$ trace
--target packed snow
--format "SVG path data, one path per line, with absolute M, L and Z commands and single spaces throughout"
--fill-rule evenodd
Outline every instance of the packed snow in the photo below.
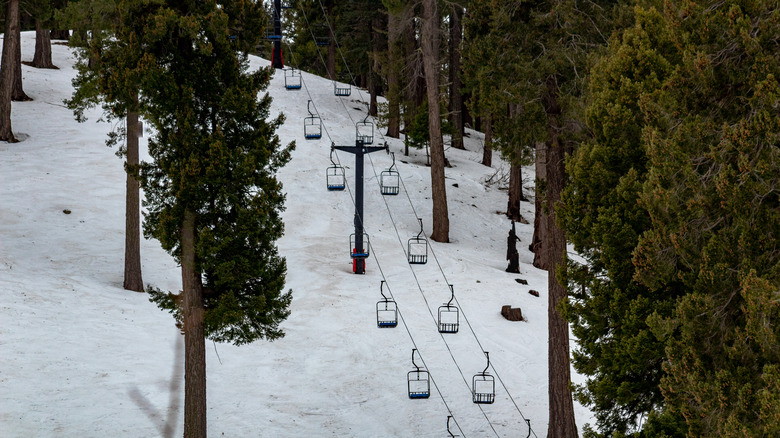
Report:
M 534 436 L 545 437 L 548 423 L 547 360 L 547 273 L 531 266 L 533 255 L 528 250 L 533 225 L 517 223 L 521 275 L 505 273 L 506 238 L 511 224 L 504 214 L 507 201 L 506 182 L 497 181 L 509 168 L 501 159 L 491 169 L 480 164 L 484 136 L 469 129 L 465 151 L 448 148 L 445 153 L 453 167 L 446 170 L 451 243 L 430 242 L 429 263 L 409 266 L 405 254 L 407 240 L 420 232 L 417 217 L 423 218 L 425 234 L 431 234 L 430 172 L 423 149 L 404 157 L 402 140 L 383 137 L 377 126 L 374 143 L 388 142 L 403 182 L 399 196 L 381 196 L 377 176 L 393 162 L 383 151 L 366 156 L 365 226 L 372 246 L 364 275 L 353 275 L 348 240 L 353 231 L 354 156 L 339 151 L 336 158 L 346 169 L 349 190 L 329 193 L 324 185 L 331 144 L 355 145 L 355 123 L 366 116 L 367 93 L 353 87 L 351 97 L 334 97 L 333 82 L 304 72 L 302 90 L 285 90 L 283 72 L 277 71 L 269 87 L 274 115 L 283 112 L 287 120 L 277 133 L 284 143 L 297 142 L 291 161 L 279 174 L 286 193 L 285 236 L 277 243 L 288 265 L 287 285 L 293 292 L 290 317 L 281 325 L 287 336 L 274 342 L 260 341 L 240 347 L 207 341 L 208 429 L 211 436 L 447 437 L 447 416 L 453 434 L 468 437 L 524 437 L 529 433 L 524 418 L 530 419 Z M 75 57 L 67 45 L 53 45 L 54 71 L 22 66 L 25 91 L 34 101 L 13 103 L 12 122 L 20 143 L 0 145 L 0 437 L 181 436 L 183 417 L 183 339 L 171 316 L 149 301 L 146 294 L 123 290 L 125 172 L 122 161 L 103 143 L 112 126 L 100 120 L 99 108 L 88 112 L 89 121 L 79 124 L 62 102 L 71 96 Z M 181 290 L 181 275 L 176 262 L 153 240 L 142 240 L 143 283 L 170 291 Z M 489 373 L 496 378 L 495 404 L 479 405 L 472 403 L 472 377 L 486 368 L 485 350 L 491 355 Z M 406 374 L 413 370 L 412 349 L 418 348 L 417 364 L 426 367 L 432 378 L 430 399 L 409 399 Z M 385 292 L 396 300 L 402 318 L 397 328 L 377 328 L 376 310 L 381 280 L 386 280 Z M 462 315 L 458 334 L 438 334 L 436 320 L 438 307 L 449 301 L 451 283 Z M 322 140 L 304 140 L 303 122 L 311 98 L 326 127 Z M 527 321 L 510 323 L 499 314 L 502 305 L 520 307 Z M 35 32 L 24 32 L 22 60 L 32 59 Z M 593 419 L 589 411 L 575 402 L 578 427 Z M 533 168 L 524 168 L 525 194 L 532 198 Z M 533 202 L 522 203 L 522 215 L 533 222 Z M 251 69 L 268 66 L 267 60 L 251 57 Z M 143 150 L 150 135 L 148 129 L 140 143 Z M 539 299 L 528 292 L 532 289 L 541 292 Z

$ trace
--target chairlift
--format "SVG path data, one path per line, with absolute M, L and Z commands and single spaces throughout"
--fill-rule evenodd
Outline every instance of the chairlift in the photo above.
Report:
M 454 438 L 460 436 L 458 435 L 454 435 L 450 429 L 450 420 L 452 417 L 453 416 L 448 416 L 447 419 L 447 431 L 449 435 L 450 438 Z
M 345 177 L 345 171 L 343 167 L 339 165 L 333 160 L 333 155 L 334 151 L 332 148 L 331 151 L 330 158 L 332 165 L 326 169 L 326 179 L 327 189 L 330 191 L 339 191 L 344 190 L 346 186 Z
M 416 349 L 412 349 L 412 362 L 415 369 L 407 373 L 408 389 L 408 394 L 410 399 L 427 399 L 430 395 L 430 376 L 428 371 L 423 369 L 416 365 L 414 356 Z
M 378 301 L 376 306 L 377 314 L 377 324 L 378 328 L 392 328 L 397 326 L 398 320 L 398 315 L 397 306 L 394 300 L 385 296 L 383 292 L 383 286 L 385 282 L 383 279 L 380 284 L 380 292 L 382 296 L 382 300 Z
M 392 153 L 393 163 L 389 169 L 385 170 L 380 173 L 380 181 L 381 193 L 384 195 L 398 195 L 400 188 L 400 176 L 397 170 L 394 169 L 395 165 L 395 160 L 394 153 Z
M 451 292 L 451 297 L 449 302 L 439 307 L 438 312 L 438 328 L 440 333 L 457 333 L 459 329 L 459 311 L 458 307 L 452 304 L 454 297 L 454 288 L 452 284 L 449 285 Z
M 487 359 L 487 365 L 483 372 L 475 374 L 473 378 L 472 385 L 473 403 L 478 404 L 492 404 L 495 399 L 495 381 L 492 375 L 488 374 L 487 371 L 490 366 L 489 354 L 488 352 L 484 352 Z
M 294 68 L 290 68 L 285 70 L 285 88 L 288 90 L 297 90 L 301 89 L 302 85 L 302 76 L 300 71 Z
M 369 145 L 373 143 L 374 133 L 374 127 L 373 122 L 368 121 L 369 114 L 363 120 L 356 123 L 356 139 L 363 142 L 364 145 Z
M 329 28 L 325 24 L 321 23 L 316 26 L 316 28 L 312 31 L 314 40 L 316 46 L 329 46 L 331 43 L 331 39 L 329 33 Z
M 310 99 L 307 104 L 307 109 L 309 113 L 308 117 L 304 118 L 304 136 L 306 140 L 320 139 L 322 136 L 322 124 L 321 119 L 319 116 L 312 112 L 311 107 L 312 102 Z
M 356 238 L 356 234 L 354 233 L 350 235 L 350 254 L 353 259 L 360 258 L 368 258 L 370 254 L 369 246 L 369 237 L 367 233 L 363 233 L 362 240 L 362 251 L 357 251 Z
M 350 96 L 351 92 L 351 88 L 350 84 L 340 84 L 339 82 L 335 81 L 334 82 L 334 95 L 337 96 Z
M 427 240 L 423 235 L 423 226 L 422 219 L 418 218 L 420 225 L 420 231 L 416 237 L 413 237 L 408 240 L 408 252 L 407 250 L 409 264 L 426 264 L 428 255 L 428 244 Z

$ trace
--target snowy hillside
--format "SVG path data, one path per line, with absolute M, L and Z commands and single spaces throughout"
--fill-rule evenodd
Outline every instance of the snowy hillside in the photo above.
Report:
M 523 416 L 530 419 L 535 436 L 544 437 L 548 426 L 546 273 L 530 266 L 532 225 L 518 224 L 521 276 L 505 273 L 508 220 L 505 216 L 506 192 L 485 183 L 504 163 L 490 169 L 479 164 L 483 136 L 471 131 L 465 151 L 450 149 L 445 153 L 454 168 L 446 169 L 452 243 L 431 243 L 432 255 L 428 264 L 409 266 L 404 255 L 407 240 L 419 233 L 418 216 L 423 218 L 426 234 L 431 232 L 430 173 L 423 150 L 403 157 L 401 140 L 387 139 L 403 181 L 399 196 L 381 196 L 377 176 L 393 162 L 383 151 L 366 156 L 365 223 L 372 251 L 363 276 L 353 274 L 348 250 L 354 211 L 351 191 L 329 192 L 325 186 L 325 170 L 330 165 L 328 136 L 310 142 L 303 138 L 303 121 L 311 97 L 329 135 L 337 145 L 354 145 L 355 122 L 365 117 L 366 92 L 354 89 L 348 98 L 335 97 L 331 81 L 303 73 L 304 90 L 285 91 L 283 74 L 277 72 L 269 89 L 275 112 L 284 112 L 287 121 L 277 133 L 285 144 L 295 139 L 298 147 L 280 176 L 287 194 L 286 231 L 278 246 L 288 265 L 287 283 L 294 296 L 283 340 L 241 346 L 207 343 L 208 425 L 210 436 L 247 437 L 445 437 L 447 416 L 453 415 L 452 432 L 463 437 L 525 437 L 528 432 Z M 171 316 L 150 303 L 146 295 L 122 290 L 125 175 L 119 158 L 103 144 L 110 126 L 99 121 L 100 110 L 91 111 L 88 122 L 78 125 L 62 101 L 71 96 L 74 56 L 66 46 L 54 45 L 54 61 L 60 70 L 39 70 L 23 65 L 24 88 L 34 101 L 13 104 L 12 124 L 20 143 L 0 145 L 0 437 L 146 437 L 181 434 L 183 394 L 182 341 Z M 142 241 L 143 282 L 173 292 L 181 288 L 181 273 L 172 259 L 153 241 Z M 416 345 L 434 382 L 429 400 L 409 400 L 406 373 L 412 370 L 411 352 Z M 472 376 L 486 367 L 483 349 L 489 352 L 496 383 L 496 402 L 477 406 L 471 399 Z M 397 328 L 377 329 L 375 309 L 382 279 L 397 302 L 403 319 Z M 450 282 L 462 311 L 460 333 L 439 335 L 436 324 L 437 308 L 450 299 Z M 527 322 L 509 322 L 498 313 L 504 304 L 522 308 Z M 354 186 L 354 156 L 339 152 L 350 187 Z M 22 60 L 31 60 L 35 33 L 23 33 Z M 591 420 L 588 410 L 575 404 L 578 427 Z M 533 203 L 523 203 L 523 216 L 533 219 Z M 269 65 L 264 59 L 252 58 L 252 68 Z M 531 187 L 532 169 L 524 169 L 527 187 Z M 529 295 L 530 288 L 542 292 L 539 298 Z M 527 279 L 527 287 L 514 279 Z

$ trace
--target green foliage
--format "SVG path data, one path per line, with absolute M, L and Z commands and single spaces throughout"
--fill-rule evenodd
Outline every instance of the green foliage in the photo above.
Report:
M 674 286 L 649 288 L 636 282 L 632 254 L 641 235 L 652 226 L 646 212 L 639 202 L 648 171 L 642 134 L 651 124 L 646 114 L 679 57 L 673 49 L 668 31 L 664 28 L 662 15 L 654 9 L 637 9 L 635 25 L 613 41 L 608 52 L 591 72 L 586 119 L 594 138 L 581 144 L 567 162 L 568 185 L 564 190 L 559 216 L 575 248 L 587 261 L 586 267 L 570 261 L 568 268 L 570 296 L 569 315 L 579 347 L 573 354 L 575 369 L 588 376 L 587 383 L 577 389 L 576 396 L 595 412 L 598 430 L 605 436 L 625 435 L 633 430 L 639 418 L 653 413 L 663 406 L 663 397 L 659 387 L 665 344 L 653 335 L 647 322 L 649 315 L 670 315 L 676 293 Z
M 661 384 L 668 405 L 686 417 L 691 436 L 774 436 L 778 434 L 778 398 L 771 395 L 778 386 L 780 304 L 777 293 L 780 282 L 780 255 L 777 250 L 780 221 L 777 181 L 780 174 L 780 152 L 778 145 L 780 126 L 780 50 L 775 39 L 780 30 L 780 15 L 774 2 L 764 1 L 683 3 L 669 7 L 664 18 L 682 58 L 658 100 L 658 127 L 648 132 L 646 146 L 652 169 L 643 189 L 642 202 L 649 212 L 654 228 L 643 235 L 635 257 L 640 270 L 638 278 L 650 286 L 680 282 L 687 292 L 670 315 L 653 320 L 655 332 L 666 340 L 667 359 Z

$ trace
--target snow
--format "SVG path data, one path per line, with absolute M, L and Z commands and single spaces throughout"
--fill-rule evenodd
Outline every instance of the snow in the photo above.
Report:
M 277 72 L 269 88 L 275 113 L 284 112 L 287 122 L 277 131 L 283 142 L 297 141 L 292 161 L 279 172 L 286 192 L 285 236 L 277 243 L 288 264 L 287 287 L 293 289 L 292 314 L 282 325 L 287 336 L 272 343 L 261 341 L 239 347 L 207 341 L 208 427 L 211 436 L 446 437 L 447 415 L 453 415 L 452 432 L 468 437 L 525 437 L 528 431 L 522 415 L 530 419 L 536 437 L 545 436 L 548 422 L 546 272 L 534 268 L 528 247 L 533 225 L 517 224 L 522 275 L 506 274 L 505 244 L 510 224 L 504 214 L 507 192 L 484 181 L 507 164 L 497 159 L 493 169 L 480 165 L 483 136 L 470 130 L 466 151 L 447 149 L 452 168 L 446 170 L 451 244 L 432 242 L 428 264 L 409 266 L 404 255 L 407 240 L 419 232 L 418 216 L 423 218 L 426 234 L 432 230 L 429 176 L 424 150 L 403 157 L 401 141 L 375 134 L 377 141 L 387 140 L 403 181 L 400 196 L 381 196 L 377 176 L 393 162 L 383 151 L 366 157 L 365 223 L 372 249 L 365 276 L 354 275 L 348 251 L 354 211 L 351 191 L 327 192 L 324 171 L 330 165 L 328 137 L 313 141 L 303 139 L 303 123 L 310 97 L 336 145 L 354 145 L 355 122 L 365 117 L 366 92 L 354 88 L 351 97 L 335 97 L 332 82 L 303 72 L 303 90 L 285 91 L 283 74 Z M 143 294 L 122 290 L 125 173 L 121 162 L 104 143 L 111 126 L 99 120 L 100 110 L 88 111 L 89 121 L 80 125 L 62 102 L 71 96 L 74 56 L 65 45 L 53 45 L 53 58 L 60 70 L 39 70 L 23 65 L 24 88 L 34 101 L 13 103 L 13 128 L 21 143 L 0 145 L 0 437 L 178 436 L 182 434 L 183 404 L 182 338 L 168 313 L 161 311 Z M 152 240 L 141 241 L 144 283 L 173 292 L 182 288 L 177 264 Z M 413 348 L 417 348 L 433 380 L 430 399 L 409 400 L 406 381 Z M 496 378 L 496 402 L 490 406 L 471 403 L 471 378 L 487 366 L 482 350 L 490 352 L 491 372 Z M 402 319 L 397 328 L 377 329 L 375 308 L 382 279 L 400 308 Z M 441 335 L 436 330 L 436 309 L 450 298 L 451 283 L 462 312 L 460 333 Z M 498 313 L 504 304 L 522 308 L 527 322 L 508 322 Z M 354 157 L 340 151 L 337 158 L 347 169 L 348 186 L 354 187 Z M 32 58 L 35 32 L 23 34 L 23 61 Z M 589 411 L 575 402 L 578 427 L 593 419 Z M 524 218 L 533 219 L 533 203 L 522 203 Z M 534 169 L 523 169 L 529 197 Z M 251 58 L 251 68 L 269 65 L 266 60 Z M 541 299 L 528 294 L 529 289 L 541 291 Z M 515 278 L 526 278 L 528 286 L 516 283 Z

